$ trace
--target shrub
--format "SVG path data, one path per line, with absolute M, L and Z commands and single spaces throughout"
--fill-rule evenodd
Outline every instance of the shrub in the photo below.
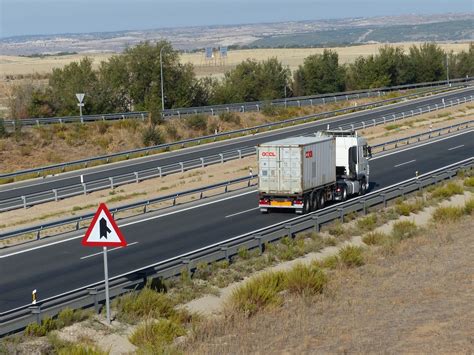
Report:
M 331 255 L 333 256 L 329 256 L 323 259 L 320 263 L 321 266 L 324 267 L 331 269 L 335 269 L 339 264 L 339 259 L 338 255 Z
M 185 335 L 186 332 L 182 326 L 172 321 L 164 319 L 162 319 L 157 322 L 153 321 L 148 321 L 136 328 L 136 329 L 129 338 L 130 342 L 138 347 L 148 349 L 155 353 L 165 345 L 169 344 L 177 337 Z
M 464 181 L 464 186 L 469 187 L 474 187 L 474 176 L 473 176 L 466 178 Z
M 285 280 L 284 273 L 280 272 L 268 272 L 253 278 L 246 282 L 241 286 L 234 290 L 230 298 L 230 305 L 233 309 L 246 315 L 250 316 L 262 309 L 271 306 L 281 305 L 282 299 L 278 292 L 283 290 Z
M 342 223 L 339 221 L 337 221 L 330 226 L 328 231 L 330 235 L 338 237 L 343 235 L 345 231 L 343 225 L 342 227 Z
M 364 260 L 362 247 L 354 246 L 349 245 L 344 247 L 340 250 L 338 255 L 339 257 L 340 262 L 347 267 L 355 267 L 364 265 Z
M 372 214 L 368 216 L 357 220 L 357 226 L 359 230 L 364 231 L 372 231 L 377 225 L 377 216 L 374 214 Z
M 435 198 L 441 198 L 445 199 L 457 194 L 463 194 L 463 191 L 464 192 L 462 187 L 452 182 L 451 182 L 447 184 L 436 188 L 432 191 L 431 196 Z
M 457 221 L 463 216 L 464 212 L 464 208 L 460 207 L 448 206 L 444 207 L 439 207 L 433 212 L 432 216 L 432 220 L 436 223 L 440 223 L 442 224 L 455 222 Z
M 317 264 L 308 265 L 298 264 L 285 274 L 285 288 L 289 290 L 292 293 L 303 295 L 312 295 L 323 292 L 322 291 L 327 282 L 327 277 Z
M 386 234 L 379 232 L 373 232 L 366 234 L 363 238 L 363 242 L 368 245 L 381 245 L 386 241 L 388 237 Z
M 58 316 L 56 320 L 56 325 L 58 329 L 64 327 L 68 326 L 76 322 L 80 322 L 90 317 L 90 313 L 79 309 L 80 310 L 75 310 L 75 311 L 69 308 L 66 308 L 59 312 Z
M 423 208 L 424 204 L 422 200 L 418 199 L 413 202 L 414 203 L 402 202 L 398 203 L 394 206 L 395 210 L 399 215 L 408 216 L 412 213 L 416 213 L 420 211 Z
M 466 200 L 465 207 L 465 213 L 468 214 L 473 214 L 474 210 L 474 198 L 471 197 L 467 202 Z
M 398 221 L 400 222 L 395 222 L 392 227 L 392 231 L 391 234 L 393 238 L 400 240 L 402 240 L 410 238 L 414 236 L 418 233 L 418 228 L 414 222 L 408 221 Z
M 103 121 L 98 121 L 97 124 L 97 130 L 100 135 L 104 135 L 108 130 L 109 126 L 107 122 Z
M 191 129 L 196 130 L 204 131 L 207 127 L 207 117 L 203 115 L 199 114 L 195 115 L 193 115 L 187 118 L 186 119 L 186 126 Z
M 39 337 L 44 336 L 50 332 L 51 331 L 57 329 L 57 325 L 55 321 L 50 317 L 47 317 L 41 321 L 41 324 L 33 323 L 29 324 L 26 328 L 25 330 L 25 334 L 31 336 L 35 336 Z
M 163 293 L 155 291 L 148 287 L 144 287 L 140 292 L 130 293 L 116 299 L 114 303 L 117 310 L 119 319 L 130 322 L 135 322 L 144 317 L 159 318 L 161 317 L 168 318 L 175 315 L 174 303 L 168 296 Z
M 150 126 L 149 126 L 142 131 L 142 141 L 145 146 L 159 145 L 160 144 L 164 143 L 164 140 L 159 130 L 154 127 Z
M 224 112 L 220 114 L 219 115 L 220 120 L 221 120 L 228 123 L 232 123 L 236 125 L 240 125 L 241 121 L 241 119 L 239 115 L 233 112 Z

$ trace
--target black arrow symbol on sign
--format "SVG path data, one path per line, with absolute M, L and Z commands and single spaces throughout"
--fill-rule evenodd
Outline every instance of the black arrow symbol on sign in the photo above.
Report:
M 109 233 L 112 231 L 108 228 L 107 224 L 107 220 L 106 219 L 102 217 L 100 220 L 100 239 L 103 238 L 107 239 L 107 233 Z

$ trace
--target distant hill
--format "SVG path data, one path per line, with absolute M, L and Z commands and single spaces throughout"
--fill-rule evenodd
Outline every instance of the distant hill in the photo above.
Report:
M 465 41 L 474 40 L 474 19 L 451 21 L 424 24 L 408 25 L 372 26 L 346 28 L 342 29 L 314 31 L 315 32 L 284 35 L 274 35 L 265 37 L 255 41 L 247 46 L 254 48 L 305 47 L 344 45 L 360 43 L 381 42 L 401 42 L 424 41 Z

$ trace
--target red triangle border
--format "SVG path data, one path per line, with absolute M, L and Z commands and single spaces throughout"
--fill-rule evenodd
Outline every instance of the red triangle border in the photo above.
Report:
M 99 207 L 92 220 L 81 242 L 82 246 L 120 246 L 124 247 L 128 245 L 123 235 L 107 207 L 105 203 L 100 203 Z M 89 242 L 88 239 L 97 221 L 99 216 L 102 211 L 105 213 L 114 230 L 119 238 L 121 242 Z

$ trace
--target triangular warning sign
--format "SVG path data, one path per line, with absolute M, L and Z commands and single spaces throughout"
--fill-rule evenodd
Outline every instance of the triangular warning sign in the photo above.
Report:
M 127 244 L 122 234 L 113 218 L 105 204 L 101 203 L 82 241 L 82 245 L 87 246 L 126 246 Z

